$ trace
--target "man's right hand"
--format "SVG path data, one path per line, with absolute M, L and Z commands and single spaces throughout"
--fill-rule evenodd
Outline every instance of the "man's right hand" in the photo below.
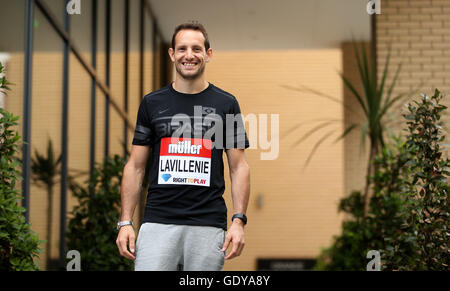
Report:
M 135 260 L 136 259 L 135 254 L 135 241 L 136 237 L 135 232 L 132 226 L 131 225 L 127 225 L 121 227 L 116 241 L 120 254 L 121 255 L 131 260 Z M 128 248 L 129 245 L 129 250 Z

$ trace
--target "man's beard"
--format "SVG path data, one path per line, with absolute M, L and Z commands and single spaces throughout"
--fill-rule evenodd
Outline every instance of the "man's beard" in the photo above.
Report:
M 196 73 L 191 75 L 187 75 L 183 74 L 182 69 L 180 67 L 176 66 L 176 70 L 181 77 L 187 80 L 193 80 L 197 78 L 201 75 L 202 75 L 205 70 L 206 65 L 203 65 Z

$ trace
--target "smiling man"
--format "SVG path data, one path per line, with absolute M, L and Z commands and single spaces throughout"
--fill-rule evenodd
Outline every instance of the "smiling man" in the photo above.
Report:
M 121 220 L 118 224 L 119 233 L 116 241 L 120 254 L 135 261 L 135 270 L 159 270 L 218 271 L 223 269 L 224 261 L 240 255 L 244 247 L 244 227 L 247 222 L 246 212 L 250 193 L 250 174 L 244 151 L 249 145 L 237 98 L 205 80 L 205 67 L 212 57 L 212 52 L 206 31 L 201 24 L 192 22 L 179 25 L 174 31 L 171 47 L 168 52 L 176 70 L 175 81 L 163 88 L 146 95 L 140 104 L 130 158 L 125 166 L 121 188 L 122 210 Z M 147 161 L 151 152 L 151 162 L 149 177 L 150 183 L 144 217 L 136 242 L 131 220 L 138 200 Z M 230 172 L 233 207 L 232 225 L 228 228 L 226 204 L 222 196 L 225 189 L 223 153 L 225 149 Z M 226 254 L 229 245 L 232 249 Z

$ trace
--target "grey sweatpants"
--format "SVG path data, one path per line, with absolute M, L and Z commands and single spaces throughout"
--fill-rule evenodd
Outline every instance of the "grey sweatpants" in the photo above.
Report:
M 225 230 L 215 227 L 166 224 L 154 223 L 143 223 L 140 228 L 137 239 L 136 246 L 136 250 L 135 271 L 175 271 L 179 270 L 192 271 L 221 271 L 223 267 L 224 263 L 225 252 L 221 252 L 225 238 Z

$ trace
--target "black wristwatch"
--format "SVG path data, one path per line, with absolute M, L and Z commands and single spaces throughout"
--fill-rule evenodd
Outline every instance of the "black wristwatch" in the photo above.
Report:
M 232 221 L 236 218 L 241 219 L 243 222 L 245 226 L 247 223 L 247 218 L 245 214 L 237 213 L 239 214 L 234 214 L 232 217 Z

